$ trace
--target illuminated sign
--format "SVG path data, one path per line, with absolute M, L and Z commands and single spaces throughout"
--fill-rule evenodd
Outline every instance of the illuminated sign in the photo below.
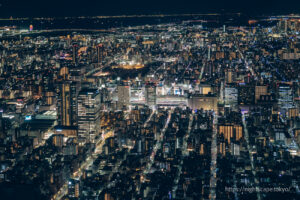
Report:
M 25 116 L 25 120 L 32 120 L 32 116 L 28 115 L 30 116 Z

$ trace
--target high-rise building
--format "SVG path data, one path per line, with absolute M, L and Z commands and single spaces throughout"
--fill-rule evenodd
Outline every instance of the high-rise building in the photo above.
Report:
M 296 108 L 289 108 L 288 111 L 288 118 L 291 119 L 299 117 L 299 109 L 295 107 Z
M 278 105 L 280 109 L 281 113 L 285 115 L 287 113 L 288 109 L 293 107 L 293 98 L 292 87 L 291 89 L 290 85 L 281 84 L 280 86 L 279 84 L 278 95 Z
M 54 136 L 53 134 L 52 142 L 54 146 L 62 148 L 63 146 L 63 141 L 64 135 L 62 134 L 55 134 Z
M 99 44 L 97 47 L 97 62 L 99 66 L 102 62 L 104 57 L 104 48 L 102 44 Z
M 217 96 L 215 95 L 198 95 L 197 94 L 190 96 L 190 98 L 188 100 L 188 105 L 191 109 L 196 110 L 194 109 L 213 110 L 216 112 L 218 111 L 217 102 Z
M 208 93 L 213 93 L 213 87 L 210 85 L 201 84 L 200 86 L 199 84 L 199 93 L 205 95 L 210 94 Z
M 45 91 L 44 98 L 44 104 L 47 105 L 52 105 L 54 102 L 55 97 L 55 93 L 51 91 L 47 91 L 46 93 Z
M 231 142 L 230 148 L 231 146 L 230 150 L 232 155 L 235 156 L 240 156 L 240 145 L 237 143 L 233 142 L 232 144 Z
M 236 72 L 232 69 L 227 69 L 225 72 L 225 83 L 228 84 L 235 82 L 236 76 Z
M 243 129 L 241 125 L 225 124 L 219 126 L 219 134 L 222 135 L 223 135 L 224 139 L 227 140 L 228 144 L 230 144 L 232 139 L 235 141 L 237 141 L 242 138 L 243 134 Z
M 225 142 L 221 142 L 219 143 L 218 152 L 220 154 L 222 154 L 222 156 L 225 156 L 226 152 L 226 146 Z
M 55 89 L 54 85 L 53 74 L 50 72 L 48 72 L 42 76 L 42 82 L 41 84 L 42 88 L 41 88 L 43 92 L 42 95 L 43 104 L 46 105 L 52 105 L 54 103 L 55 99 Z
M 234 87 L 225 87 L 225 96 L 224 94 L 225 104 L 228 105 L 233 106 L 237 105 L 238 101 L 238 89 Z
M 69 80 L 69 74 L 70 76 L 69 72 L 69 68 L 67 67 L 62 67 L 61 69 L 60 67 L 59 74 L 59 78 L 63 80 Z
M 114 200 L 114 199 L 110 193 L 105 193 L 104 198 L 104 200 Z
M 79 86 L 78 82 L 70 81 L 70 77 L 69 70 L 67 67 L 62 67 L 60 70 L 59 74 L 58 95 L 57 103 L 58 105 L 57 111 L 58 115 L 58 125 L 63 126 L 76 126 L 77 124 L 77 94 L 79 90 Z
M 255 86 L 255 102 L 256 104 L 262 95 L 268 95 L 268 87 L 266 86 Z
M 95 137 L 99 134 L 100 130 L 100 110 L 101 106 L 100 101 L 100 94 L 98 90 L 89 88 L 84 88 L 79 92 L 78 97 L 78 110 L 77 114 L 78 118 L 78 136 L 85 139 L 88 142 L 94 143 L 95 141 Z
M 130 86 L 124 85 L 126 86 L 122 85 L 119 85 L 117 89 L 118 89 L 118 109 L 122 109 L 124 106 L 128 107 L 130 103 Z
M 209 44 L 208 49 L 208 54 L 207 57 L 209 61 L 211 58 L 211 46 Z
M 79 180 L 71 179 L 68 182 L 68 196 L 74 198 L 78 198 L 80 195 L 80 182 Z
M 77 112 L 76 98 L 77 90 L 77 84 L 73 82 L 69 81 L 62 81 L 59 85 L 58 107 L 58 124 L 62 126 L 76 126 L 77 124 L 76 114 Z
M 155 106 L 156 104 L 156 85 L 153 83 L 150 83 L 146 84 L 145 88 L 146 100 L 146 104 L 149 106 Z
M 69 138 L 66 143 L 66 144 L 63 149 L 63 154 L 66 155 L 78 155 L 78 144 L 76 139 L 74 138 Z
M 67 35 L 67 45 L 70 46 L 71 44 L 71 36 L 69 35 Z
M 79 44 L 75 43 L 73 45 L 73 50 L 72 51 L 73 55 L 72 60 L 73 60 L 73 64 L 76 65 L 78 64 L 78 45 Z

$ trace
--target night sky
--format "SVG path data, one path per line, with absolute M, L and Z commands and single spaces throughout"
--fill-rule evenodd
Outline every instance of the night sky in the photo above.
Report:
M 99 0 L 30 0 L 0 0 L 0 17 L 22 17 L 57 16 L 84 16 L 107 15 L 139 14 L 160 14 L 195 13 L 207 13 L 216 12 L 220 13 L 233 12 L 241 12 L 249 15 L 274 14 L 300 13 L 300 0 L 218 0 L 151 0 L 153 1 L 145 0 L 105 0 L 107 1 Z

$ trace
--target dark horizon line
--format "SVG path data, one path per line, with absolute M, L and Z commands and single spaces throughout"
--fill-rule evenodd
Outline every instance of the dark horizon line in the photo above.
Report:
M 218 16 L 225 15 L 237 15 L 246 16 L 250 17 L 250 13 L 236 11 L 230 12 L 231 11 L 223 12 L 217 12 L 210 11 L 212 12 L 187 12 L 183 13 L 177 12 L 178 13 L 158 12 L 153 12 L 152 14 L 146 13 L 148 14 L 137 14 L 139 13 L 134 14 L 130 13 L 124 14 L 114 14 L 108 15 L 110 14 L 96 15 L 68 15 L 62 16 L 64 15 L 59 15 L 55 16 L 55 15 L 50 16 L 44 15 L 46 16 L 8 16 L 0 16 L 1 21 L 2 20 L 8 20 L 29 19 L 39 19 L 54 18 L 58 19 L 63 18 L 101 18 L 116 18 L 129 17 L 127 18 L 134 17 L 162 17 L 183 16 L 196 16 L 207 15 L 205 16 L 214 15 Z M 253 17 L 275 16 L 285 15 L 288 16 L 296 15 L 300 14 L 300 13 L 290 12 L 283 12 L 279 13 L 273 12 L 269 12 L 271 13 L 263 13 L 265 14 L 259 13 L 253 13 Z

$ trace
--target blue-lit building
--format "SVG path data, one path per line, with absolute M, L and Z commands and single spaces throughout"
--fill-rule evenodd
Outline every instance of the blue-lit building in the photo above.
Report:
M 279 85 L 278 92 L 278 105 L 280 109 L 280 111 L 284 116 L 287 113 L 288 109 L 293 107 L 293 94 L 292 89 L 289 85 L 285 85 L 281 84 L 283 85 Z

